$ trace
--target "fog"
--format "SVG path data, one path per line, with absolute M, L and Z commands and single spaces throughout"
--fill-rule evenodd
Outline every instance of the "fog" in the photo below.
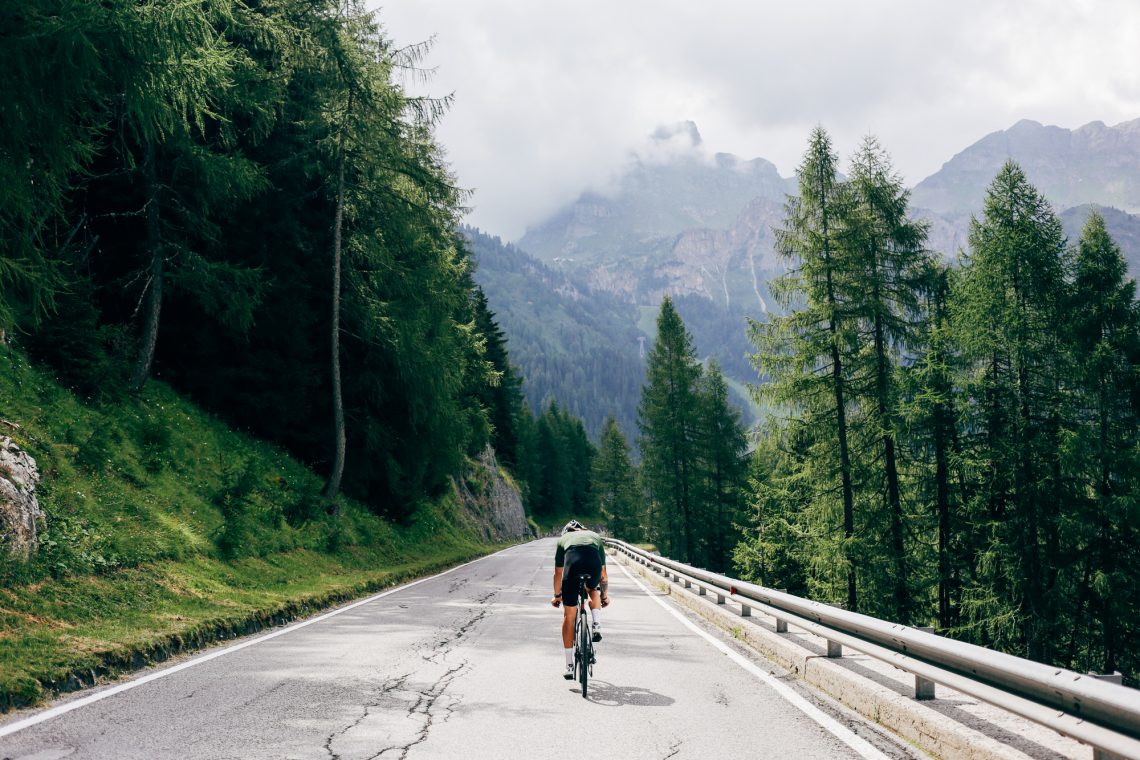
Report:
M 848 155 L 865 133 L 877 135 L 908 183 L 916 183 L 971 143 L 1024 117 L 1073 129 L 1094 119 L 1113 124 L 1140 116 L 1140 74 L 1135 46 L 1140 38 L 1140 3 L 1130 0 L 891 1 L 810 0 L 783 4 L 722 0 L 705 3 L 639 0 L 577 2 L 401 0 L 375 6 L 388 35 L 398 46 L 435 38 L 424 65 L 434 70 L 426 83 L 410 77 L 406 86 L 415 94 L 455 95 L 454 105 L 436 130 L 460 185 L 475 190 L 467 222 L 512 240 L 587 187 L 605 188 L 634 152 L 650 157 L 661 143 L 649 138 L 660 126 L 695 121 L 704 140 L 692 150 L 771 159 L 785 176 L 794 172 L 811 128 L 820 123 L 832 133 L 842 157 Z

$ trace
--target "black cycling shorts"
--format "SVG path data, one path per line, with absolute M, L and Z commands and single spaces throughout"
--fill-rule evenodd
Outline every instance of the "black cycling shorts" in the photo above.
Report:
M 565 553 L 564 560 L 564 569 L 562 581 L 562 602 L 568 607 L 575 607 L 578 603 L 578 576 L 582 574 L 590 575 L 586 582 L 587 588 L 592 590 L 597 588 L 601 578 L 601 558 L 597 550 L 588 546 L 570 547 Z

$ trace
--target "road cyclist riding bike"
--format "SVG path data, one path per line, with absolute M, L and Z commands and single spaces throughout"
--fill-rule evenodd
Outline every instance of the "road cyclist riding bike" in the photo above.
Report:
M 601 641 L 600 608 L 608 606 L 608 575 L 605 565 L 604 543 L 601 537 L 575 520 L 571 520 L 562 530 L 555 554 L 555 567 L 553 579 L 554 597 L 551 602 L 553 607 L 563 606 L 562 637 L 565 659 L 564 679 L 571 680 L 575 677 L 574 640 L 575 618 L 579 605 L 579 576 L 586 576 L 584 586 L 588 593 L 592 625 L 591 630 L 593 643 Z

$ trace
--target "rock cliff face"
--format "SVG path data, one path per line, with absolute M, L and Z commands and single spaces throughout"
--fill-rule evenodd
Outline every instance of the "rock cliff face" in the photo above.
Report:
M 459 495 L 471 518 L 482 531 L 486 539 L 493 541 L 506 541 L 533 538 L 536 534 L 527 521 L 519 489 L 505 479 L 500 470 L 493 450 L 488 446 L 470 472 L 456 484 Z
M 0 442 L 0 550 L 26 558 L 36 549 L 38 522 L 44 518 L 34 491 L 40 477 L 35 460 L 7 437 L 1 437 Z

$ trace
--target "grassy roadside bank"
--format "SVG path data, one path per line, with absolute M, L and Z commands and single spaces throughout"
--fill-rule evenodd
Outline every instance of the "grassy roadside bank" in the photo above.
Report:
M 0 711 L 28 705 L 176 654 L 311 614 L 320 609 L 480 556 L 501 547 L 484 540 L 482 529 L 453 492 L 419 505 L 408 523 L 395 526 L 358 502 L 342 497 L 333 511 L 320 499 L 321 478 L 277 448 L 233 430 L 157 381 L 149 384 L 140 398 L 80 399 L 18 351 L 0 347 L 0 436 L 9 437 L 36 459 L 42 479 L 36 491 L 46 519 L 41 526 L 38 552 L 27 562 L 0 553 Z
M 332 556 L 303 550 L 231 562 L 208 558 L 145 565 L 106 576 L 80 576 L 1 590 L 0 604 L 0 712 L 31 705 L 58 695 L 221 641 L 285 623 L 393 585 L 437 572 L 493 551 L 498 545 L 464 544 L 424 546 L 401 559 L 378 564 L 368 553 L 351 549 Z

